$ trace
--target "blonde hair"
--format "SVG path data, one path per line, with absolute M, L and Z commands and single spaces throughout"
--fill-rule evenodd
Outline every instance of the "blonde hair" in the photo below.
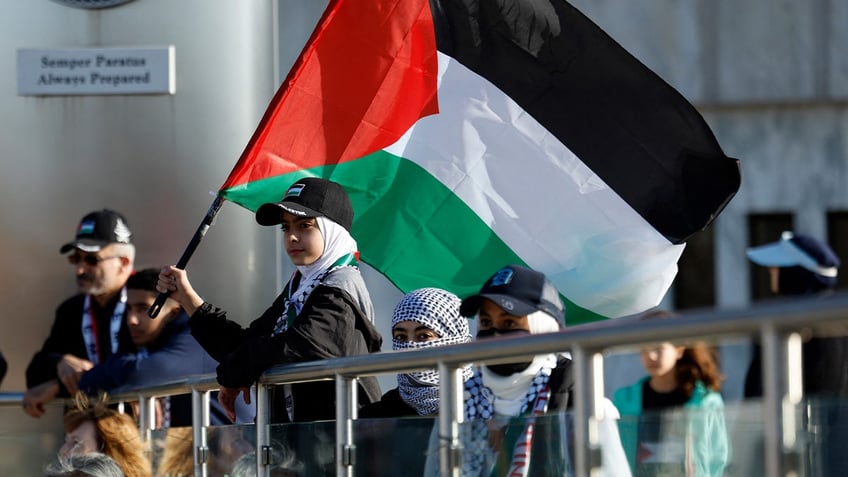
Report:
M 138 427 L 134 419 L 107 406 L 107 396 L 103 393 L 97 401 L 92 401 L 84 393 L 77 393 L 75 397 L 75 406 L 64 415 L 64 427 L 66 433 L 72 432 L 85 422 L 89 421 L 94 424 L 100 452 L 112 458 L 121 468 L 126 477 L 152 477 L 151 465 L 146 453 L 147 446 L 142 442 Z
M 188 477 L 192 476 L 194 472 L 193 450 L 193 441 L 192 428 L 188 427 L 176 427 L 167 429 L 162 457 L 157 470 L 157 476 L 162 477 Z

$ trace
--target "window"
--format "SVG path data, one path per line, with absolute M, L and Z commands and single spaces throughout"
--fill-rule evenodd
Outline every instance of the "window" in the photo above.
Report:
M 770 213 L 766 214 L 752 214 L 748 216 L 748 241 L 750 247 L 761 245 L 779 240 L 782 232 L 793 230 L 793 217 L 791 213 Z M 751 283 L 750 288 L 752 301 L 760 300 L 775 297 L 770 290 L 769 274 L 767 268 L 755 264 L 744 258 L 749 262 Z
M 848 211 L 832 211 L 827 213 L 827 220 L 828 232 L 827 241 L 842 263 L 839 269 L 839 280 L 837 285 L 837 289 L 848 289 L 848 276 L 846 264 L 848 261 Z

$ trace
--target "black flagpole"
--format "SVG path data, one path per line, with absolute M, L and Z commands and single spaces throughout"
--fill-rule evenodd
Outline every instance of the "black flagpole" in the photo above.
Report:
M 209 209 L 176 265 L 177 269 L 184 269 L 202 239 L 212 224 L 224 201 L 220 195 L 216 195 Z M 160 292 L 148 311 L 149 318 L 156 318 L 169 294 Z

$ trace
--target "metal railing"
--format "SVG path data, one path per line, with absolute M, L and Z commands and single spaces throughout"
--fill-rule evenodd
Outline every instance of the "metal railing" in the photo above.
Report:
M 269 447 L 269 387 L 282 384 L 333 379 L 336 383 L 336 476 L 353 476 L 353 427 L 357 406 L 356 380 L 360 377 L 436 368 L 440 374 L 440 413 L 438 419 L 440 471 L 442 476 L 458 476 L 461 450 L 458 429 L 463 417 L 461 367 L 468 363 L 505 363 L 539 354 L 570 351 L 575 365 L 574 428 L 574 470 L 576 475 L 592 475 L 601 465 L 597 433 L 591 430 L 603 416 L 603 352 L 610 349 L 667 341 L 680 343 L 693 338 L 710 341 L 730 337 L 750 337 L 762 344 L 765 458 L 764 467 L 768 476 L 801 475 L 799 455 L 803 452 L 797 438 L 796 405 L 802 400 L 800 330 L 808 330 L 818 335 L 836 334 L 848 336 L 848 295 L 835 295 L 826 299 L 776 301 L 757 307 L 735 310 L 708 310 L 692 312 L 675 319 L 640 320 L 630 317 L 574 327 L 561 332 L 513 338 L 481 340 L 466 344 L 401 352 L 389 352 L 277 366 L 266 371 L 257 382 L 256 425 L 257 475 L 268 476 L 260 450 Z M 219 388 L 214 375 L 198 375 L 179 380 L 111 395 L 114 401 L 140 401 L 142 434 L 148 438 L 154 426 L 153 407 L 155 397 L 187 393 L 193 396 L 193 432 L 195 447 L 195 476 L 205 476 L 206 429 L 209 425 L 209 392 Z

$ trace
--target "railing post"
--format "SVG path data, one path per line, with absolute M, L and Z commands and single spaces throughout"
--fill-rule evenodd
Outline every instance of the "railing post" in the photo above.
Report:
M 270 469 L 266 462 L 264 461 L 263 456 L 270 445 L 270 417 L 269 386 L 262 383 L 256 383 L 256 416 L 255 420 L 256 432 L 256 464 L 257 476 L 262 477 L 268 477 Z
M 803 397 L 801 338 L 798 333 L 783 334 L 777 332 L 772 324 L 768 323 L 761 328 L 763 375 L 763 408 L 765 460 L 765 475 L 801 477 L 803 473 L 804 444 L 799 437 L 799 422 L 798 405 Z
M 141 434 L 141 440 L 146 443 L 151 443 L 151 432 L 156 428 L 155 415 L 155 397 L 149 397 L 142 394 L 138 394 L 139 412 L 139 423 Z
M 355 446 L 353 440 L 353 421 L 357 416 L 357 379 L 336 374 L 335 378 L 336 390 L 336 459 L 337 477 L 352 477 L 355 463 Z
M 456 367 L 448 365 L 441 361 L 438 363 L 439 383 L 439 398 L 440 402 L 438 420 L 439 463 L 440 475 L 444 477 L 459 477 L 461 469 L 461 445 L 459 437 L 459 424 L 464 421 L 463 403 L 463 391 L 462 370 Z
M 209 405 L 209 391 L 202 391 L 192 388 L 191 394 L 192 404 L 192 443 L 194 450 L 193 456 L 194 462 L 194 473 L 195 477 L 206 477 L 208 472 L 207 467 L 208 456 L 207 431 L 210 422 Z
M 577 345 L 571 348 L 574 373 L 574 399 L 573 414 L 574 448 L 574 469 L 575 475 L 599 475 L 602 465 L 600 443 L 598 428 L 599 421 L 604 418 L 603 411 L 604 388 L 603 383 L 603 357 L 601 353 L 585 350 L 582 346 Z

